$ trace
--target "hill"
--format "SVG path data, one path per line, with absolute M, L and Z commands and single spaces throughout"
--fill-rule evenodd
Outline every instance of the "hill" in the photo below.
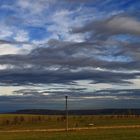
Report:
M 140 115 L 140 109 L 96 109 L 92 110 L 70 110 L 68 111 L 69 115 Z M 56 110 L 40 109 L 28 109 L 24 110 L 18 110 L 14 112 L 11 113 L 18 114 L 34 114 L 49 115 L 63 115 L 65 114 L 65 110 Z

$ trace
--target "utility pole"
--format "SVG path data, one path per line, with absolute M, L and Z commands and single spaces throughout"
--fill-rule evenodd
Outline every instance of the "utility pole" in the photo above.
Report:
M 67 100 L 68 102 L 68 96 L 65 96 L 66 102 L 66 107 L 65 105 L 66 109 L 65 107 L 66 115 L 66 131 L 68 131 L 68 105 Z

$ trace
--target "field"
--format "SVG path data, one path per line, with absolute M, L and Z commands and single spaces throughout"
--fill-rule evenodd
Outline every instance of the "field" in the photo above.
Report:
M 88 130 L 84 131 L 68 132 L 69 133 L 63 132 L 48 132 L 50 133 L 45 132 L 41 132 L 35 133 L 36 132 L 19 133 L 0 133 L 0 139 L 3 140 L 140 140 L 140 129 L 109 129 L 105 130 Z
M 140 125 L 140 116 L 131 115 L 127 116 L 111 115 L 113 116 L 70 116 L 69 119 L 69 128 L 89 128 L 89 130 L 75 130 L 67 132 L 63 131 L 59 132 L 54 132 L 51 130 L 55 129 L 61 130 L 60 129 L 65 129 L 65 117 L 63 116 L 57 116 L 37 115 L 0 115 L 0 139 L 3 140 L 66 140 L 64 139 L 71 140 L 123 140 L 140 140 L 140 126 L 136 128 L 131 128 L 131 126 L 136 126 Z M 88 125 L 92 123 L 94 126 L 92 127 Z M 125 128 L 116 128 L 119 127 L 122 126 Z M 30 130 L 29 132 L 25 132 L 25 130 Z M 52 131 L 50 132 L 45 131 L 46 130 L 50 130 Z M 36 132 L 32 130 L 40 130 Z M 112 129 L 109 127 L 113 127 Z

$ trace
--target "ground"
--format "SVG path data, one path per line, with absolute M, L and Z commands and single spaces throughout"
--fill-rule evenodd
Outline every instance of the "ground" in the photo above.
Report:
M 3 140 L 140 140 L 140 116 L 131 115 L 115 116 L 70 116 L 69 119 L 69 127 L 73 128 L 74 127 L 76 129 L 66 132 L 65 129 L 65 120 L 64 116 L 53 116 L 31 115 L 1 115 L 0 118 L 0 139 Z M 94 123 L 94 124 L 93 128 L 87 125 L 90 123 Z M 88 129 L 89 127 L 89 130 L 84 130 L 84 128 Z M 37 130 L 36 133 L 32 131 Z M 46 131 L 48 130 L 52 130 L 50 132 Z M 79 128 L 83 128 L 80 131 Z M 57 131 L 58 130 L 63 130 L 61 131 Z M 55 129 L 56 131 L 52 131 Z M 26 131 L 29 130 L 31 131 Z

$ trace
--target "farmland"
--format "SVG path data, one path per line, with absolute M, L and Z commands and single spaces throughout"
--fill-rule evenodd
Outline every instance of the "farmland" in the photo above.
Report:
M 91 130 L 77 131 L 67 132 L 69 133 L 63 132 L 41 132 L 35 133 L 37 132 L 15 133 L 0 133 L 0 139 L 3 140 L 139 140 L 140 136 L 140 129 L 109 129 L 105 130 Z
M 138 115 L 108 115 L 76 116 L 69 116 L 69 128 L 89 128 L 89 130 L 75 130 L 67 132 L 64 132 L 65 126 L 66 121 L 64 116 L 52 115 L 19 115 L 10 114 L 6 115 L 0 115 L 0 139 L 5 140 L 47 140 L 61 140 L 65 139 L 70 140 L 89 140 L 95 140 L 102 140 L 102 139 L 106 140 L 108 139 L 115 140 L 119 139 L 120 140 L 131 139 L 138 140 L 140 136 L 140 129 L 138 128 L 131 128 L 131 126 L 136 126 L 140 125 L 140 116 Z M 49 132 L 44 130 L 57 130 L 55 129 L 62 130 L 60 129 L 64 130 L 59 132 L 58 131 L 54 132 L 52 131 Z M 93 127 L 89 126 L 89 124 L 93 124 Z M 125 128 L 121 128 L 122 125 Z M 34 130 L 40 130 L 36 132 Z M 25 132 L 27 131 L 25 130 L 31 130 L 29 131 Z M 96 128 L 98 129 L 93 129 Z
M 52 115 L 14 115 L 10 114 L 8 115 L 0 115 L 0 130 L 4 130 L 23 129 L 52 129 L 61 128 L 65 128 L 65 125 L 66 121 L 65 116 Z M 108 126 L 133 125 L 139 125 L 140 123 L 140 116 L 138 115 L 99 115 L 101 116 L 96 115 L 92 115 L 90 116 L 69 116 L 68 121 L 69 119 L 69 128 L 88 127 L 89 124 L 92 124 L 97 127 L 102 126 Z

